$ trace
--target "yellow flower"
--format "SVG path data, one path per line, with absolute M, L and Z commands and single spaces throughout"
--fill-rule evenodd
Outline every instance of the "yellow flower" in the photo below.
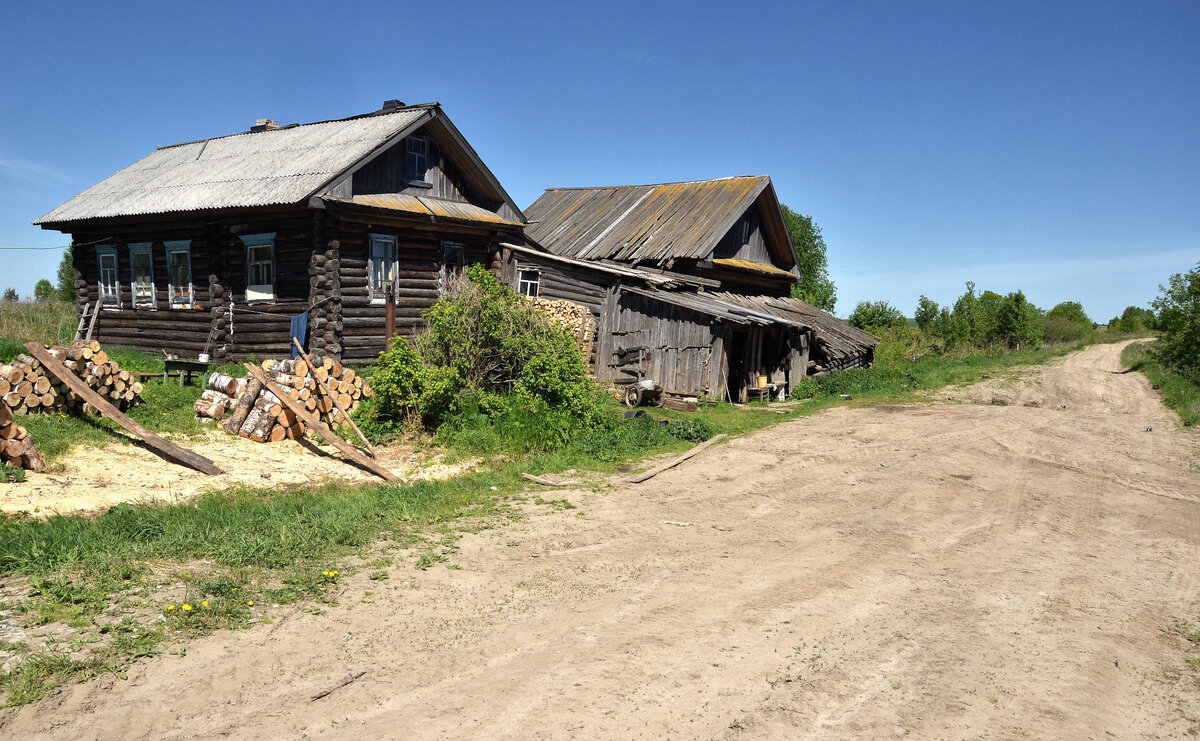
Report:
M 251 600 L 246 602 L 248 606 L 253 606 L 254 602 Z
M 190 611 L 192 610 L 192 606 L 188 603 L 184 603 L 182 607 L 184 611 Z
M 331 575 L 336 577 L 339 573 L 337 570 L 335 570 L 331 572 Z
M 210 605 L 209 604 L 207 600 L 203 601 L 202 600 L 201 606 L 205 608 L 206 608 Z
M 323 571 L 323 576 L 327 577 L 330 576 L 330 572 L 328 571 Z
M 232 590 L 234 592 L 238 591 L 238 589 L 237 587 L 233 587 Z
M 175 606 L 176 605 L 172 604 L 168 606 L 167 610 L 170 612 L 175 610 Z

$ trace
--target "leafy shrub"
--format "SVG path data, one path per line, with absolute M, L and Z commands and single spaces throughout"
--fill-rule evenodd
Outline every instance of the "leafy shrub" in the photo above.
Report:
M 1094 331 L 1094 324 L 1084 311 L 1080 303 L 1072 301 L 1058 304 L 1043 317 L 1041 322 L 1044 340 L 1050 343 L 1074 342 L 1090 338 Z
M 906 324 L 906 320 L 902 312 L 886 301 L 865 301 L 859 302 L 847 320 L 851 325 L 864 330 L 877 328 L 881 329 Z
M 1186 274 L 1177 273 L 1171 276 L 1167 285 L 1159 287 L 1160 295 L 1152 303 L 1159 313 L 1158 328 L 1162 332 L 1158 347 L 1159 357 L 1170 366 L 1194 379 L 1200 378 L 1200 262 L 1194 269 Z
M 1043 337 L 1040 312 L 1035 306 L 1029 303 L 1021 291 L 1017 291 L 1002 298 L 995 312 L 994 330 L 986 341 L 1003 343 L 1011 349 L 1024 348 L 1035 349 L 1040 346 Z
M 1109 323 L 1110 330 L 1128 333 L 1138 333 L 1156 329 L 1158 325 L 1157 317 L 1153 311 L 1144 307 L 1128 306 L 1119 317 L 1114 317 Z
M 710 425 L 702 419 L 693 418 L 683 421 L 674 421 L 668 424 L 667 431 L 671 436 L 684 441 L 701 442 L 710 439 L 714 433 Z

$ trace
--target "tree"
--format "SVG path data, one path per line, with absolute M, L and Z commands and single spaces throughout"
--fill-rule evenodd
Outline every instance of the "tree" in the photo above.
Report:
M 1152 304 L 1158 311 L 1158 328 L 1162 334 L 1159 343 L 1159 355 L 1166 362 L 1182 372 L 1195 376 L 1200 375 L 1200 262 L 1195 269 L 1185 274 L 1173 274 L 1166 286 L 1159 285 L 1161 295 L 1153 300 Z
M 1087 316 L 1079 302 L 1069 301 L 1060 303 L 1051 309 L 1042 320 L 1044 339 L 1048 342 L 1067 342 L 1081 340 L 1089 337 L 1093 333 L 1094 325 L 1091 319 Z
M 1157 327 L 1157 318 L 1154 312 L 1148 308 L 1133 306 L 1128 306 L 1119 317 L 1114 318 L 1109 325 L 1112 330 L 1130 333 L 1143 332 Z
M 916 311 L 914 315 L 915 320 L 918 326 L 923 330 L 931 328 L 934 323 L 938 318 L 940 309 L 937 303 L 922 294 L 919 298 Z
M 41 279 L 35 284 L 34 291 L 34 296 L 35 300 L 41 302 L 49 300 L 55 297 L 55 289 L 48 279 Z
M 7 302 L 14 302 L 19 301 L 19 294 L 15 288 L 10 287 L 5 289 L 0 300 Z
M 1033 349 L 1039 346 L 1042 340 L 1041 313 L 1033 304 L 1029 303 L 1021 291 L 1017 291 L 1001 298 L 996 310 L 992 340 L 1006 344 L 1010 349 L 1018 349 L 1022 347 Z
M 853 326 L 865 330 L 870 328 L 881 329 L 900 326 L 905 326 L 907 322 L 902 312 L 886 301 L 862 301 L 857 304 L 847 321 Z
M 797 263 L 802 275 L 802 283 L 792 286 L 792 296 L 798 298 L 824 311 L 833 312 L 836 302 L 836 288 L 828 273 L 826 248 L 820 228 L 811 217 L 800 214 L 781 204 L 781 210 L 795 251 Z
M 75 272 L 73 261 L 73 247 L 68 247 L 64 252 L 59 264 L 56 277 L 57 281 L 56 289 L 57 297 L 60 301 L 74 302 L 76 298 Z

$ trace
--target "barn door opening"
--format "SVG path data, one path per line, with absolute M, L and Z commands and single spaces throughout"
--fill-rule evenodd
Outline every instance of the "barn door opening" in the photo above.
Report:
M 745 357 L 749 339 L 746 332 L 732 329 L 728 334 L 725 344 L 725 351 L 728 362 L 727 389 L 727 399 L 737 404 L 743 402 L 746 373 Z

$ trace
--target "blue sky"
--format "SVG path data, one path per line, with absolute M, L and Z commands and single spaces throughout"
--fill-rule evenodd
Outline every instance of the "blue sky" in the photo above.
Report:
M 1075 299 L 1099 322 L 1152 299 L 1171 273 L 1186 271 L 1200 261 L 1200 3 L 919 2 L 510 4 L 506 3 L 87 3 L 17 4 L 6 10 L 0 98 L 0 247 L 57 247 L 66 237 L 30 226 L 38 216 L 161 145 L 244 130 L 260 117 L 291 123 L 337 118 L 373 110 L 390 97 L 411 103 L 438 100 L 521 207 L 548 187 L 656 182 L 769 173 L 784 204 L 813 217 L 823 230 L 842 317 L 861 299 L 886 299 L 910 315 L 921 293 L 945 304 L 962 293 L 966 280 L 1001 293 L 1019 289 L 1042 308 Z M 0 285 L 29 295 L 38 277 L 53 279 L 60 252 L 0 250 Z

